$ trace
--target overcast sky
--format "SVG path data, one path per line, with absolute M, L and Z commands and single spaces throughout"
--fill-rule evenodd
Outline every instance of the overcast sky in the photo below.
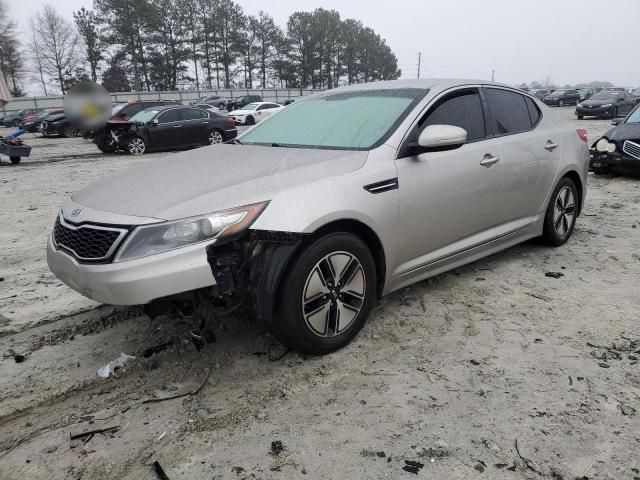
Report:
M 399 0 L 381 2 L 369 0 L 239 0 L 239 4 L 251 15 L 263 9 L 274 17 L 278 25 L 285 26 L 288 16 L 296 10 L 312 10 L 319 7 L 338 10 L 343 18 L 359 19 L 384 37 L 396 55 L 404 78 L 415 78 L 418 72 L 417 53 L 422 52 L 421 77 L 452 77 L 490 79 L 493 69 L 497 81 L 513 84 L 543 80 L 548 77 L 560 85 L 597 80 L 608 80 L 619 86 L 640 86 L 637 35 L 623 28 L 627 21 L 630 28 L 635 28 L 635 19 L 640 18 L 640 0 L 540 0 L 524 2 L 516 0 Z M 60 13 L 72 21 L 72 12 L 83 6 L 91 8 L 93 0 L 59 0 L 52 2 L 37 0 L 9 0 L 7 4 L 12 15 L 18 22 L 21 33 L 26 37 L 27 18 L 46 3 L 53 3 Z

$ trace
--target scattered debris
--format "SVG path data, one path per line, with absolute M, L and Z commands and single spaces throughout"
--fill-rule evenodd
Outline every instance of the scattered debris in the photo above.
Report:
M 525 292 L 525 294 L 534 298 L 547 302 L 549 302 L 553 300 L 551 297 L 541 294 L 533 292 Z
M 542 474 L 536 466 L 534 462 L 533 462 L 529 459 L 523 456 L 522 455 L 519 450 L 518 444 L 518 440 L 516 437 L 515 442 L 515 448 L 516 452 L 519 457 L 524 463 L 528 469 L 540 475 L 542 475 Z
M 246 470 L 242 467 L 238 466 L 234 466 L 232 469 L 233 474 L 234 473 L 236 473 L 237 476 L 245 476 L 246 474 Z
M 284 449 L 283 443 L 279 440 L 277 440 L 271 442 L 271 452 L 270 450 L 271 455 L 276 456 L 280 455 Z
M 202 331 L 190 331 L 191 339 L 197 351 L 201 350 L 209 344 L 216 342 L 216 338 L 212 331 L 208 330 Z
M 84 432 L 77 434 L 70 434 L 70 439 L 71 441 L 95 435 L 101 433 L 114 433 L 121 427 L 118 425 L 110 427 L 97 429 Z
M 421 463 L 416 461 L 409 460 L 405 460 L 405 464 L 402 468 L 404 471 L 415 474 L 418 474 L 420 470 L 425 466 Z
M 157 438 L 157 441 L 159 441 L 163 439 L 166 435 L 166 431 L 162 431 L 164 432 Z
M 604 362 L 599 362 L 598 365 L 602 368 L 610 368 L 610 365 L 608 363 Z
M 482 461 L 478 461 L 478 462 L 474 467 L 474 469 L 480 473 L 483 473 L 486 467 L 486 464 Z
M 143 358 L 148 358 L 155 354 L 157 354 L 167 349 L 171 344 L 171 342 L 167 342 L 169 343 L 166 343 L 147 348 L 142 354 Z
M 103 378 L 106 378 L 114 374 L 116 370 L 125 366 L 133 362 L 137 357 L 121 353 L 120 357 L 113 361 L 102 367 L 98 371 L 98 375 Z
M 547 277 L 558 279 L 564 276 L 564 274 L 560 272 L 556 272 L 552 271 L 553 272 L 546 272 L 545 275 Z
M 632 407 L 628 405 L 624 404 L 619 404 L 618 407 L 622 414 L 626 416 L 633 416 L 636 414 L 636 410 Z
M 474 359 L 471 359 L 470 362 L 471 363 L 475 366 L 481 365 L 480 364 L 480 362 Z
M 155 473 L 159 480 L 169 480 L 169 478 L 166 474 L 161 466 L 158 461 L 154 461 L 152 465 L 152 467 Z

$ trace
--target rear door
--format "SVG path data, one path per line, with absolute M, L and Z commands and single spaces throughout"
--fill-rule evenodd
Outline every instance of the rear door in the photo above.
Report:
M 405 240 L 400 255 L 401 264 L 396 274 L 405 274 L 427 268 L 433 263 L 496 238 L 494 227 L 498 219 L 501 185 L 500 142 L 487 137 L 483 105 L 479 89 L 466 87 L 445 93 L 430 107 L 407 137 L 396 161 L 401 206 L 399 218 L 401 237 Z M 412 142 L 416 142 L 423 129 L 430 125 L 456 125 L 467 130 L 467 144 L 452 150 L 415 154 L 406 146 Z
M 204 110 L 191 108 L 182 108 L 181 111 L 183 122 L 183 133 L 186 144 L 202 144 L 206 139 L 210 122 L 208 113 Z
M 162 112 L 157 118 L 159 123 L 152 125 L 148 128 L 150 144 L 150 148 L 165 148 L 182 146 L 186 144 L 180 112 L 180 109 L 176 108 Z
M 560 134 L 552 121 L 545 118 L 533 99 L 512 90 L 496 87 L 484 87 L 484 93 L 488 104 L 490 133 L 501 141 L 503 182 L 499 217 L 496 229 L 499 236 L 505 235 L 527 227 L 536 221 L 538 215 L 546 209 L 545 201 L 559 163 L 562 148 Z

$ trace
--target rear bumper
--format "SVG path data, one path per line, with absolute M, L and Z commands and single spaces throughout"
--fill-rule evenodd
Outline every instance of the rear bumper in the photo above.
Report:
M 102 264 L 89 264 L 79 263 L 72 257 L 63 251 L 57 250 L 50 235 L 47 247 L 47 261 L 50 269 L 62 282 L 83 295 L 99 302 L 114 305 L 134 305 L 145 304 L 157 299 L 215 285 L 211 267 L 207 261 L 206 247 L 210 244 L 199 244 L 163 253 L 125 262 Z

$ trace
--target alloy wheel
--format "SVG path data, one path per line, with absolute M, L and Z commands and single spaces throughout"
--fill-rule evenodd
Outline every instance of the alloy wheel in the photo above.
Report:
M 128 150 L 130 154 L 135 155 L 140 155 L 144 153 L 146 149 L 146 146 L 143 140 L 137 137 L 133 137 L 135 138 L 130 139 L 128 143 Z
M 216 144 L 223 143 L 223 139 L 222 135 L 219 131 L 215 130 L 214 130 L 209 133 L 208 141 L 209 139 L 209 144 Z
M 318 261 L 307 278 L 302 297 L 302 310 L 305 321 L 308 327 L 315 335 L 323 337 L 334 337 L 339 335 L 351 325 L 358 315 L 364 303 L 366 286 L 365 272 L 358 258 L 348 252 L 339 251 L 328 254 Z
M 565 237 L 570 231 L 573 226 L 575 218 L 576 210 L 575 198 L 572 189 L 565 185 L 558 193 L 555 202 L 553 221 L 556 232 L 560 237 Z

